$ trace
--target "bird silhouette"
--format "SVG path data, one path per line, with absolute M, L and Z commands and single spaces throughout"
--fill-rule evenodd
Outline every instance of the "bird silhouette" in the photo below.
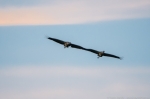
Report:
M 56 42 L 60 44 L 64 45 L 64 48 L 68 48 L 70 46 L 73 48 L 81 49 L 87 51 L 89 51 L 98 55 L 98 58 L 104 56 L 111 57 L 119 59 L 123 59 L 121 57 L 111 54 L 105 53 L 105 51 L 99 51 L 92 49 L 88 49 L 78 45 L 74 44 L 73 44 L 70 42 L 68 42 L 54 38 L 48 37 L 48 39 Z
M 86 50 L 84 47 L 74 44 L 73 44 L 70 42 L 63 41 L 55 38 L 48 37 L 49 40 L 52 40 L 60 44 L 64 45 L 64 48 L 68 48 L 70 46 L 73 48 L 81 49 Z
M 104 56 L 111 57 L 119 59 L 123 59 L 121 57 L 111 54 L 105 53 L 105 51 L 99 51 L 92 49 L 86 49 L 84 50 L 92 52 L 98 55 L 98 58 Z

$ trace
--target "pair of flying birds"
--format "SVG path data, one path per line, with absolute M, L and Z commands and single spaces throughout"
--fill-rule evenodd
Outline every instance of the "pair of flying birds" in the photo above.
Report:
M 54 38 L 48 37 L 49 40 L 52 40 L 60 44 L 64 45 L 64 48 L 68 48 L 70 46 L 73 48 L 81 49 L 87 51 L 89 51 L 98 55 L 98 58 L 103 56 L 114 57 L 112 58 L 123 59 L 121 57 L 114 55 L 106 53 L 104 52 L 106 51 L 99 51 L 92 49 L 88 49 L 78 45 L 74 44 L 70 43 L 72 42 L 67 42 Z

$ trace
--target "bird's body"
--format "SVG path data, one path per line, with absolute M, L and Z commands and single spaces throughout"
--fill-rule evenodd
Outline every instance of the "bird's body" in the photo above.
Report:
M 70 42 L 66 42 L 61 40 L 49 37 L 47 38 L 50 40 L 52 40 L 60 44 L 63 44 L 64 45 L 64 49 L 65 48 L 70 46 Z
M 105 56 L 110 57 L 117 58 L 118 59 L 122 59 L 122 58 L 112 54 L 105 53 L 105 51 L 99 51 L 92 49 L 87 49 L 81 46 L 74 44 L 70 43 L 72 42 L 67 42 L 54 38 L 48 37 L 49 40 L 52 40 L 60 44 L 64 45 L 64 48 L 68 48 L 70 46 L 73 48 L 81 49 L 87 51 L 89 51 L 98 55 L 98 58 L 101 57 Z
M 86 49 L 81 46 L 74 44 L 73 44 L 70 42 L 63 41 L 55 38 L 48 37 L 49 40 L 52 40 L 60 44 L 64 45 L 64 48 L 68 48 L 70 46 L 73 48 L 81 49 L 85 50 L 83 49 Z
M 86 51 L 89 51 L 94 53 L 98 55 L 98 58 L 101 57 L 105 56 L 110 57 L 116 58 L 119 59 L 123 59 L 121 57 L 111 54 L 105 53 L 105 51 L 98 51 L 91 49 L 86 49 Z

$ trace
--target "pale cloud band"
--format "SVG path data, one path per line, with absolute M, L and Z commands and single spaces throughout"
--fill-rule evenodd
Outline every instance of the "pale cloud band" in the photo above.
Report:
M 69 1 L 67 0 L 57 0 L 54 2 L 53 0 L 47 1 L 49 0 L 44 0 L 43 2 L 39 0 L 35 0 L 33 1 L 38 1 L 38 3 L 32 3 L 34 4 L 29 6 L 25 5 L 23 6 L 19 6 L 13 5 L 4 7 L 0 7 L 0 25 L 33 25 L 52 24 L 78 24 L 83 23 L 94 22 L 112 20 L 130 19 L 135 18 L 149 18 L 150 16 L 149 9 L 150 11 L 150 1 L 148 0 L 104 0 L 106 1 L 100 0 L 80 0 L 82 1 L 76 0 Z
M 1 80 L 0 84 L 1 86 L 0 93 L 0 97 L 3 99 L 40 99 L 42 98 L 47 99 L 51 98 L 56 99 L 77 99 L 75 98 L 82 99 L 84 98 L 89 99 L 101 99 L 99 98 L 107 99 L 107 97 L 124 97 L 125 99 L 128 97 L 150 97 L 149 94 L 150 88 L 149 84 L 150 80 L 148 79 L 150 74 L 150 70 L 149 67 L 133 67 L 123 66 L 119 67 L 111 66 L 94 66 L 90 67 L 90 66 L 85 67 L 77 66 L 16 66 L 18 67 L 13 67 L 1 69 L 0 72 L 0 76 Z
M 46 76 L 50 77 L 57 76 L 66 77 L 64 76 L 79 77 L 96 77 L 105 78 L 108 76 L 106 75 L 111 76 L 111 74 L 118 74 L 116 73 L 123 74 L 150 74 L 150 68 L 148 67 L 143 68 L 141 67 L 136 67 L 136 68 L 133 66 L 129 68 L 130 67 L 122 66 L 124 67 L 117 66 L 119 67 L 113 66 L 103 66 L 101 67 L 97 66 L 93 67 L 89 66 L 82 67 L 74 66 L 50 66 L 46 65 L 44 66 L 40 65 L 38 66 L 34 66 L 30 65 L 32 66 L 19 66 L 15 67 L 15 66 L 9 68 L 5 68 L 0 70 L 1 74 L 2 75 L 8 77 L 16 77 L 20 78 L 25 77 L 33 78 L 37 77 L 40 78 Z

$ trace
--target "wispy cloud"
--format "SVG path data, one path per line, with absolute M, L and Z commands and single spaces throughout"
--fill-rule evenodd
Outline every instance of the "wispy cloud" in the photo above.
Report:
M 21 3 L 16 2 L 15 4 L 12 3 L 8 4 L 3 1 L 4 3 L 0 4 L 2 5 L 0 6 L 5 5 L 5 7 L 1 7 L 0 10 L 0 15 L 1 13 L 0 20 L 0 25 L 26 25 L 31 24 L 29 25 L 36 24 L 73 24 L 91 22 L 101 21 L 108 20 L 118 20 L 122 19 L 139 18 L 150 17 L 150 12 L 149 14 L 150 6 L 150 1 L 148 0 L 114 0 L 112 1 L 108 0 L 102 1 L 104 0 L 89 0 L 85 1 L 85 0 L 80 1 L 72 0 L 74 1 L 62 0 L 55 0 L 57 1 L 49 0 L 51 1 L 45 0 L 44 1 L 38 0 L 32 0 L 33 3 L 28 2 L 24 5 Z M 26 5 L 29 3 L 30 6 Z
M 107 99 L 107 97 L 120 97 L 120 96 L 125 98 L 128 97 L 149 97 L 150 85 L 149 87 L 150 80 L 148 79 L 150 75 L 150 68 L 148 67 L 142 68 L 144 67 L 113 67 L 107 66 L 99 67 L 95 66 L 91 67 L 69 66 L 23 66 L 19 67 L 5 68 L 0 70 L 0 76 L 1 80 L 0 85 L 1 85 L 0 94 L 0 98 L 7 99 L 27 99 L 25 98 L 32 99 L 40 99 L 42 98 L 47 99 L 51 98 L 60 99 L 77 99 L 75 98 L 82 99 L 84 98 L 89 99 L 97 99 L 102 98 Z
M 116 67 L 107 67 L 109 66 L 103 67 L 89 67 L 89 66 L 85 68 L 86 67 L 65 66 L 20 66 L 22 67 L 5 68 L 0 70 L 1 74 L 2 75 L 8 77 L 29 77 L 30 78 L 39 77 L 37 78 L 46 76 L 50 77 L 57 76 L 65 77 L 65 76 L 82 77 L 102 77 L 106 78 L 107 76 L 111 76 L 111 74 L 115 74 L 113 75 L 120 73 L 118 74 L 123 74 L 123 76 L 125 76 L 124 74 L 149 74 L 150 72 L 150 68 L 146 67 L 145 68 L 139 67 L 135 68 L 135 67 L 128 68 L 130 67 L 125 68 L 125 67 L 120 68 Z

